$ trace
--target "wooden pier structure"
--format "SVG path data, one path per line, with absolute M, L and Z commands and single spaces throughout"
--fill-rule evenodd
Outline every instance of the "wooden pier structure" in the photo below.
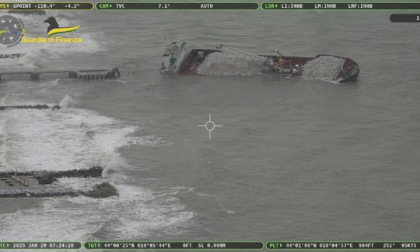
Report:
M 110 69 L 88 70 L 38 70 L 40 71 L 34 70 L 8 71 L 0 72 L 0 82 L 3 76 L 24 75 L 29 75 L 31 80 L 40 80 L 40 76 L 43 74 L 64 74 L 62 73 L 68 74 L 69 79 L 70 78 L 96 79 L 112 79 L 120 77 L 120 72 L 118 68 L 114 67 Z

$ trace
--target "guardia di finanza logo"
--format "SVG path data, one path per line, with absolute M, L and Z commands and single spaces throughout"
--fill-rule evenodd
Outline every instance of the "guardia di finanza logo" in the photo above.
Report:
M 78 29 L 81 26 L 65 27 L 59 27 L 59 25 L 54 16 L 52 16 L 43 22 L 49 24 L 49 26 L 47 30 L 47 36 L 49 37 L 56 34 L 60 34 L 72 32 Z
M 47 19 L 43 22 L 49 24 L 49 27 L 47 29 L 47 38 L 43 37 L 33 38 L 26 37 L 26 36 L 22 38 L 22 42 L 25 43 L 77 43 L 81 43 L 83 38 L 79 37 L 68 37 L 54 36 L 53 38 L 53 35 L 57 35 L 61 34 L 68 33 L 78 30 L 80 27 L 80 25 L 76 26 L 68 27 L 60 27 L 55 17 L 53 16 L 52 16 Z

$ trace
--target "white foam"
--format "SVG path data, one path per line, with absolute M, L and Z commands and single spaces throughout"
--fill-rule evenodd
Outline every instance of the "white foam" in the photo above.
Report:
M 46 93 L 51 91 L 48 88 L 54 87 L 60 85 L 60 83 L 61 79 L 52 79 L 50 80 L 44 80 L 37 85 L 36 86 L 32 85 L 31 89 L 38 90 L 38 92 Z
M 151 146 L 166 145 L 170 145 L 173 143 L 160 137 L 154 136 L 153 135 L 151 136 L 134 137 L 130 139 L 130 144 L 134 145 L 143 146 Z
M 22 56 L 20 58 L 19 56 L 18 65 L 15 65 L 15 67 L 25 68 L 34 69 L 38 69 L 42 67 L 42 64 L 39 59 L 46 56 L 45 55 L 49 52 L 41 48 L 32 48 L 34 49 L 27 52 Z
M 111 178 L 114 180 L 125 180 L 128 178 L 123 174 L 117 172 L 123 168 L 128 168 L 129 166 L 124 158 L 118 153 L 115 152 L 113 153 L 104 154 L 100 162 L 100 166 L 104 169 L 102 173 L 102 177 L 105 178 Z
M 129 182 L 137 182 L 125 177 L 119 170 L 127 166 L 124 158 L 119 155 L 118 149 L 131 144 L 153 145 L 164 141 L 157 137 L 136 138 L 132 136 L 138 128 L 119 120 L 101 115 L 93 111 L 71 107 L 72 99 L 66 96 L 62 101 L 62 105 L 68 105 L 68 109 L 59 111 L 14 109 L 1 111 L 0 122 L 5 122 L 2 131 L 7 138 L 3 146 L 7 148 L 6 158 L 8 169 L 29 170 L 63 170 L 87 168 L 99 164 L 105 168 L 104 176 L 107 181 L 111 181 L 119 192 L 119 196 L 102 199 L 95 199 L 82 196 L 39 199 L 42 203 L 41 207 L 0 215 L 0 238 L 7 240 L 74 240 L 83 242 L 91 238 L 106 239 L 135 239 L 153 237 L 157 234 L 177 234 L 193 220 L 194 213 L 186 210 L 184 205 L 175 197 L 177 193 L 186 192 L 193 189 L 181 187 L 162 190 L 156 193 L 142 187 L 122 184 Z M 48 190 L 65 187 L 70 190 L 88 190 L 96 184 L 104 182 L 99 178 L 60 178 L 58 183 L 46 186 Z M 27 102 L 24 104 L 36 104 L 40 102 Z
M 165 196 L 172 196 L 177 195 L 183 193 L 187 193 L 194 192 L 195 189 L 191 187 L 187 187 L 179 186 L 178 187 L 166 188 L 161 189 L 163 190 L 159 190 L 155 192 L 155 195 L 160 197 Z
M 1 98 L 0 102 L 0 106 L 4 106 L 6 104 L 8 97 L 9 99 L 9 94 L 5 95 L 5 96 Z
M 4 169 L 6 165 L 5 162 L 5 154 L 6 156 L 5 149 L 5 143 L 6 137 L 5 126 L 6 122 L 4 117 L 0 117 L 0 169 Z
M 2 118 L 8 120 L 7 132 L 10 140 L 5 144 L 9 151 L 8 156 L 8 163 L 13 166 L 12 169 L 25 170 L 57 170 L 80 169 L 86 168 L 95 165 L 103 164 L 103 157 L 107 155 L 113 155 L 118 149 L 128 144 L 133 138 L 128 136 L 138 129 L 133 126 L 126 126 L 123 122 L 97 114 L 92 111 L 74 108 L 71 108 L 66 111 L 38 110 L 23 110 L 19 109 L 2 111 Z M 69 97 L 62 100 L 72 100 Z
M 88 234 L 95 230 L 95 225 L 92 225 L 95 220 L 99 223 L 102 217 L 98 214 L 83 218 L 83 213 L 80 209 L 82 205 L 73 208 L 68 206 L 64 208 L 60 206 L 60 199 L 51 199 L 46 201 L 42 209 L 38 209 L 22 210 L 15 213 L 1 215 L 1 224 L 4 228 L 0 231 L 0 235 L 6 239 L 21 240 L 73 240 L 80 240 Z M 34 227 L 36 227 L 37 232 L 33 232 Z
M 151 191 L 137 186 L 116 185 L 120 196 L 103 199 L 96 199 L 85 197 L 75 197 L 55 198 L 44 201 L 41 209 L 22 210 L 14 213 L 0 215 L 0 237 L 6 240 L 72 240 L 85 241 L 96 234 L 103 239 L 136 239 L 150 237 L 157 233 L 168 234 L 173 234 L 189 223 L 194 216 L 192 212 L 186 211 L 184 206 L 176 198 L 167 198 L 163 201 L 155 197 Z M 61 179 L 62 182 L 69 182 L 73 179 Z M 38 232 L 32 232 L 35 226 Z
M 59 188 L 63 188 L 75 190 L 80 190 L 85 191 L 90 190 L 93 186 L 104 182 L 104 180 L 100 178 L 80 178 L 68 177 L 65 177 L 57 179 L 58 183 L 54 183 L 53 182 L 52 187 Z
M 225 207 L 222 203 L 219 202 L 219 206 L 220 205 L 222 210 L 227 213 L 230 214 L 234 214 L 236 213 L 232 210 L 230 210 L 226 208 Z
M 68 95 L 67 95 L 60 101 L 59 105 L 62 109 L 66 109 L 67 110 L 74 102 L 72 98 Z
M 5 136 L 6 132 L 5 131 L 5 124 L 6 122 L 4 118 L 2 117 L 0 117 L 0 139 Z

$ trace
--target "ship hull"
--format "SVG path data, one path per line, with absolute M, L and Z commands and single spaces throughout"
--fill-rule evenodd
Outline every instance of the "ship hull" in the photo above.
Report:
M 264 64 L 264 68 L 261 68 L 261 72 L 265 74 L 284 75 L 288 77 L 302 75 L 305 68 L 305 64 L 320 57 L 331 57 L 341 59 L 342 65 L 340 67 L 338 74 L 333 76 L 332 80 L 342 83 L 345 82 L 356 81 L 360 70 L 358 64 L 351 59 L 332 55 L 318 55 L 315 57 L 301 57 L 277 55 L 252 55 L 238 50 L 234 52 L 240 52 L 254 60 L 259 60 L 260 64 Z M 170 68 L 165 67 L 170 64 L 163 62 L 161 72 L 191 75 L 200 75 L 199 69 L 208 56 L 214 53 L 224 53 L 224 48 L 221 46 L 216 49 L 191 49 L 185 52 L 185 55 L 179 58 L 172 56 L 167 56 L 172 58 L 171 60 L 177 63 L 178 67 L 175 72 Z
M 310 61 L 322 56 L 326 56 L 338 58 L 344 60 L 343 64 L 340 71 L 334 80 L 340 82 L 340 83 L 356 81 L 360 71 L 358 64 L 354 60 L 347 58 L 331 55 L 318 55 L 315 57 L 302 57 L 286 56 L 282 56 L 281 59 L 288 65 L 292 67 L 297 65 L 302 67 Z M 275 61 L 279 61 L 279 56 L 275 55 L 261 55 L 261 56 L 269 58 Z M 301 70 L 298 75 L 302 74 Z

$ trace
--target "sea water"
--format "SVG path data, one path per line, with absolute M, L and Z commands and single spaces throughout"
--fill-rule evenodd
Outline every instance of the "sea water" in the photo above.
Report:
M 412 24 L 391 24 L 388 11 L 363 12 L 325 11 L 278 12 L 277 11 L 214 11 L 110 12 L 51 12 L 62 26 L 81 25 L 80 29 L 68 36 L 82 36 L 82 44 L 21 44 L 1 51 L 27 53 L 23 58 L 0 60 L 1 68 L 14 69 L 98 68 L 104 66 L 119 66 L 122 78 L 114 80 L 84 80 L 60 78 L 42 78 L 38 83 L 24 79 L 0 82 L 0 100 L 3 105 L 61 104 L 62 110 L 0 110 L 0 169 L 39 170 L 68 170 L 100 165 L 105 169 L 103 177 L 118 189 L 120 196 L 103 199 L 61 197 L 44 199 L 0 199 L 0 238 L 8 240 L 217 240 L 416 240 L 420 232 L 417 214 L 420 204 L 419 139 L 419 59 L 418 55 L 420 35 Z M 277 48 L 283 55 L 310 56 L 325 54 L 349 57 L 359 64 L 361 71 L 357 83 L 339 84 L 299 77 L 288 80 L 280 76 L 180 76 L 159 74 L 161 59 L 167 39 L 189 40 L 191 46 L 213 48 L 221 43 L 253 53 L 271 53 Z M 45 16 L 15 14 L 25 22 L 28 37 L 46 36 Z M 92 179 L 62 178 L 61 185 L 76 189 L 87 188 L 99 181 Z M 211 139 L 203 126 L 209 119 L 209 112 L 217 127 L 212 131 Z

